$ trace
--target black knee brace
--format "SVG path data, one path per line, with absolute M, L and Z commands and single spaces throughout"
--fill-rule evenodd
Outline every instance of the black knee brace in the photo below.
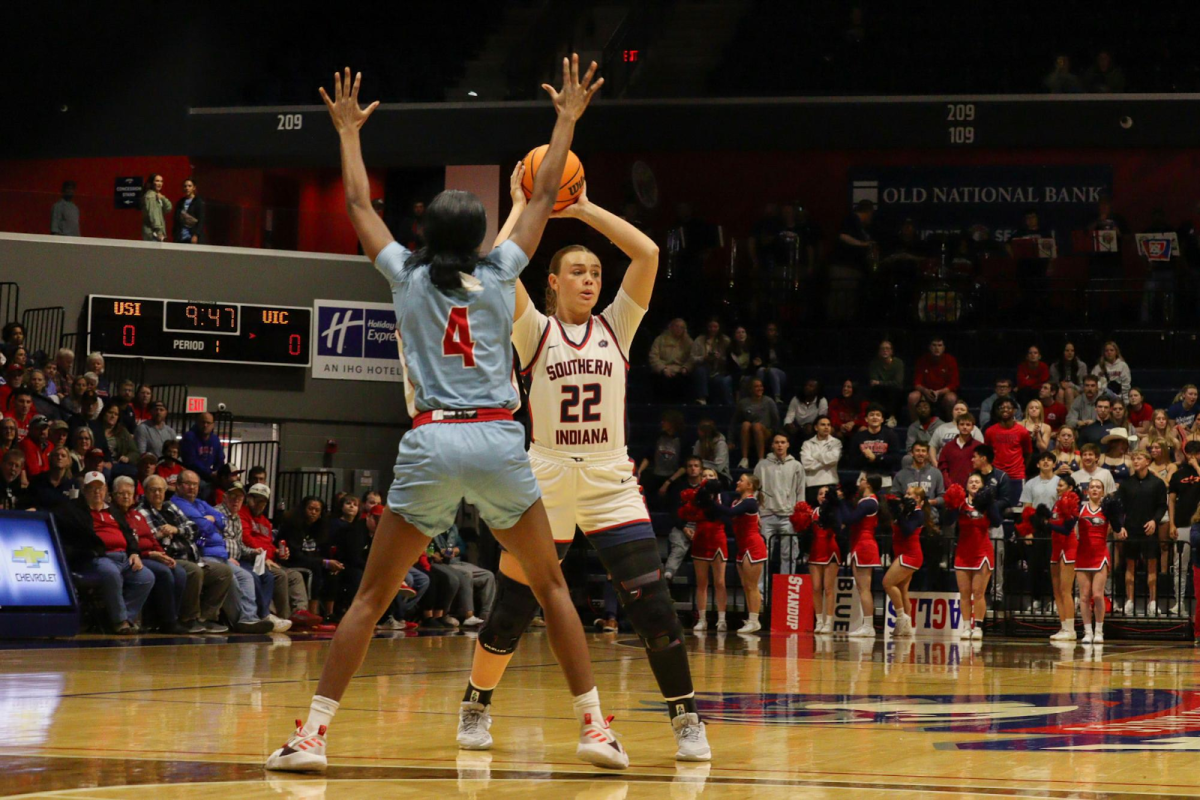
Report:
M 649 651 L 659 651 L 680 643 L 683 631 L 674 607 L 667 584 L 664 578 L 656 541 L 652 539 L 643 539 L 617 545 L 598 552 L 617 592 L 620 602 L 633 628 Z
M 530 587 L 515 580 L 500 572 L 497 582 L 497 593 L 491 614 L 478 635 L 479 644 L 488 652 L 499 655 L 508 655 L 514 652 L 521 636 L 535 616 L 539 605 Z

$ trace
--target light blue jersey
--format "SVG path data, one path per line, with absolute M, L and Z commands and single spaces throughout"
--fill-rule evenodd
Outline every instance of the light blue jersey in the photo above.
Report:
M 388 280 L 392 290 L 409 416 L 431 409 L 519 408 L 513 368 L 511 341 L 515 303 L 515 283 L 529 259 L 520 247 L 509 240 L 494 249 L 476 268 L 473 275 L 462 274 L 464 288 L 446 294 L 430 281 L 428 264 L 409 269 L 404 268 L 411 252 L 395 241 L 379 252 L 374 265 Z

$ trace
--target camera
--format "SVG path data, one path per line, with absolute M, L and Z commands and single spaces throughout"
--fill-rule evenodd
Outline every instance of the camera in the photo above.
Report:
M 227 407 L 225 403 L 222 402 L 217 404 L 217 409 L 219 412 L 223 412 L 227 410 Z

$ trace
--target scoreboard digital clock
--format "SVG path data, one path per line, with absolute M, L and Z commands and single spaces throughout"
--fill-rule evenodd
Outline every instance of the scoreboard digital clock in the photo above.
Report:
M 311 308 L 283 306 L 118 296 L 88 295 L 88 352 L 99 351 L 107 356 L 305 367 L 311 365 Z

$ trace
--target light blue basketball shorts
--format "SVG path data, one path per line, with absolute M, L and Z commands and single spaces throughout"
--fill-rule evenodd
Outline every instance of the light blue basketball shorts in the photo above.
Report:
M 387 507 L 430 537 L 444 533 L 454 522 L 462 499 L 473 505 L 491 528 L 503 530 L 511 528 L 541 496 L 524 447 L 524 429 L 520 423 L 509 419 L 483 422 L 428 423 L 414 428 L 401 438 L 392 484 L 387 495 Z

